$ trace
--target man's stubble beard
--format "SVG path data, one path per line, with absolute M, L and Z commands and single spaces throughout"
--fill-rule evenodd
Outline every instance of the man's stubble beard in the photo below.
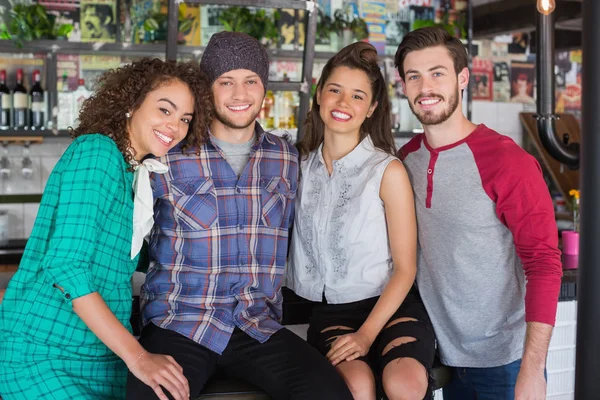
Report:
M 248 122 L 243 125 L 237 125 L 223 115 L 218 111 L 215 110 L 215 116 L 217 120 L 218 120 L 224 125 L 229 128 L 236 129 L 244 129 L 250 126 L 251 124 L 255 122 L 260 112 L 260 110 L 258 110 L 252 118 L 250 118 Z
M 449 119 L 452 114 L 454 113 L 458 106 L 459 101 L 458 88 L 458 83 L 456 89 L 452 95 L 448 99 L 448 107 L 442 111 L 442 113 L 437 115 L 432 112 L 427 111 L 420 115 L 415 109 L 415 105 L 409 101 L 409 106 L 414 115 L 416 116 L 420 123 L 426 126 L 437 125 L 442 123 Z M 435 97 L 441 98 L 437 96 Z

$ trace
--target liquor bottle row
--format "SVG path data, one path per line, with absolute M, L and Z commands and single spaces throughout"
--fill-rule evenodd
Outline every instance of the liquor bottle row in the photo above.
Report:
M 75 128 L 78 124 L 78 120 L 77 120 L 83 101 L 90 97 L 92 92 L 86 89 L 84 79 L 79 79 L 77 89 L 74 91 L 69 91 L 68 78 L 66 72 L 62 75 L 62 80 L 58 84 L 59 91 L 57 98 L 58 102 L 57 125 L 57 129 L 62 130 L 70 127 Z
M 275 92 L 268 90 L 264 99 L 258 120 L 265 130 L 274 129 L 293 129 L 297 128 L 296 115 L 298 111 L 299 99 L 297 92 Z
M 33 72 L 33 84 L 28 93 L 23 83 L 24 78 L 23 69 L 18 69 L 16 75 L 16 82 L 12 89 L 8 89 L 6 70 L 0 70 L 0 102 L 1 106 L 0 119 L 0 129 L 4 130 L 11 129 L 41 129 L 45 128 L 45 124 L 46 104 L 44 98 L 44 92 L 41 86 L 41 77 L 39 69 Z

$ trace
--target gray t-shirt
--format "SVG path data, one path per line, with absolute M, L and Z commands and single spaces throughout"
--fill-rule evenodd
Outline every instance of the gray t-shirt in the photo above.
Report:
M 413 186 L 418 226 L 419 247 L 417 281 L 419 290 L 434 327 L 442 361 L 447 366 L 483 368 L 505 365 L 522 357 L 527 321 L 554 325 L 562 270 L 560 253 L 557 247 L 558 236 L 552 202 L 538 163 L 508 137 L 501 135 L 480 124 L 467 138 L 454 144 L 434 149 L 429 146 L 424 135 L 417 135 L 399 151 Z
M 211 136 L 212 142 L 221 149 L 224 157 L 235 173 L 240 176 L 249 160 L 252 146 L 255 144 L 256 140 L 254 137 L 246 143 L 230 143 L 219 139 L 212 135 Z

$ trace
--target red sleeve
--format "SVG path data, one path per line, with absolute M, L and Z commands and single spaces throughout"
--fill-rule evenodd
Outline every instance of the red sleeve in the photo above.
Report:
M 420 148 L 422 140 L 423 134 L 420 134 L 416 135 L 408 142 L 400 148 L 397 153 L 397 157 L 402 161 L 412 152 L 416 151 Z
M 517 145 L 511 139 L 491 131 L 469 144 L 481 175 L 483 188 L 496 205 L 496 213 L 501 222 L 511 231 L 518 256 L 521 260 L 527 281 L 525 300 L 526 322 L 541 322 L 554 326 L 562 273 L 562 266 L 558 242 L 558 234 L 552 201 L 540 167 L 537 161 Z

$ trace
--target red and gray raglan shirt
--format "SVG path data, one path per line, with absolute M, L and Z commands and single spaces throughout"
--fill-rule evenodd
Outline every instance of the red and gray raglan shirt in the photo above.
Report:
M 522 357 L 527 322 L 538 322 L 554 325 L 562 272 L 557 230 L 551 198 L 537 161 L 508 137 L 499 134 L 483 125 L 479 125 L 468 137 L 456 143 L 435 149 L 431 148 L 423 134 L 417 135 L 400 150 L 399 155 L 407 168 L 414 192 L 418 226 L 419 250 L 417 284 L 435 329 L 442 362 L 447 365 L 465 367 L 491 367 L 505 365 Z

